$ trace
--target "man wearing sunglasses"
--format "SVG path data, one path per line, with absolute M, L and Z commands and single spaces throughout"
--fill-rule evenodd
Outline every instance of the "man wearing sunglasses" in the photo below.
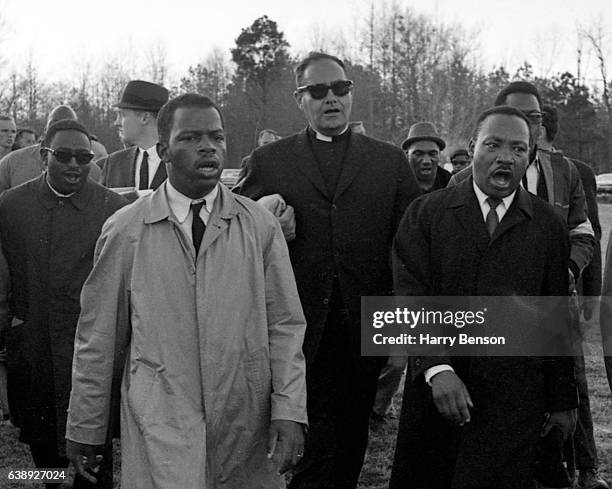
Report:
M 357 484 L 368 440 L 368 422 L 375 394 L 378 375 L 386 358 L 361 357 L 360 352 L 360 296 L 389 295 L 393 289 L 389 262 L 391 241 L 405 208 L 420 192 L 413 173 L 400 149 L 350 130 L 349 126 L 353 97 L 353 82 L 348 78 L 343 61 L 326 53 L 311 53 L 297 66 L 295 98 L 309 125 L 301 132 L 255 150 L 246 164 L 245 176 L 237 191 L 254 199 L 262 199 L 277 215 L 282 225 L 287 213 L 295 213 L 295 232 L 288 237 L 290 256 L 307 322 L 307 327 L 303 349 L 307 363 L 307 391 L 309 424 L 303 461 L 297 466 L 290 488 L 354 489 Z
M 82 286 L 92 267 L 94 247 L 105 220 L 126 203 L 125 199 L 88 178 L 93 156 L 88 131 L 75 120 L 61 120 L 50 126 L 39 151 L 47 169 L 41 176 L 3 194 L 0 200 L 0 237 L 2 244 L 1 260 L 6 260 L 0 268 L 9 273 L 0 273 L 0 289 L 4 294 L 0 299 L 0 330 L 6 330 L 6 342 L 11 416 L 15 425 L 20 428 L 20 440 L 29 445 L 35 465 L 40 468 L 67 467 L 68 461 L 65 455 L 65 435 L 68 401 L 70 392 L 73 349 L 76 326 L 80 311 L 79 299 Z M 112 488 L 112 463 L 107 463 L 100 475 L 101 487 Z M 9 326 L 9 315 L 15 318 Z M 81 480 L 73 487 L 81 487 Z
M 45 164 L 40 152 L 41 144 L 37 144 L 13 151 L 0 160 L 0 194 L 9 189 L 17 186 L 29 180 L 39 177 L 45 169 Z M 64 105 L 57 106 L 49 113 L 45 129 L 45 133 L 51 125 L 60 120 L 67 119 L 77 120 L 77 116 L 74 110 L 70 106 Z M 101 172 L 100 168 L 96 167 L 92 167 L 88 176 L 95 181 L 99 179 Z

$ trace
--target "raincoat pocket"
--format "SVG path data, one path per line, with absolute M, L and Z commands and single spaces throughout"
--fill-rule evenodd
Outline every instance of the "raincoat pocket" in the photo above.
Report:
M 155 396 L 155 392 L 159 390 L 159 373 L 166 369 L 162 366 L 157 366 L 143 359 L 136 359 L 130 373 L 129 387 L 127 393 L 127 403 L 135 419 L 141 430 L 146 426 L 147 422 L 152 417 L 155 402 L 152 402 Z

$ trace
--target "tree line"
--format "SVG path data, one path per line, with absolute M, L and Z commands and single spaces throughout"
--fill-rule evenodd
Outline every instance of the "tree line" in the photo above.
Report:
M 371 136 L 397 144 L 401 143 L 413 123 L 424 120 L 434 122 L 450 147 L 468 143 L 476 115 L 492 104 L 496 93 L 513 79 L 525 79 L 539 86 L 544 101 L 558 108 L 561 127 L 555 144 L 570 156 L 588 162 L 597 173 L 612 172 L 612 104 L 609 93 L 612 84 L 607 77 L 605 29 L 600 25 L 582 32 L 582 37 L 595 54 L 599 64 L 600 86 L 586 86 L 579 73 L 564 72 L 544 77 L 535 75 L 532 66 L 526 62 L 511 73 L 504 65 L 488 71 L 482 70 L 470 33 L 458 25 L 442 25 L 429 16 L 395 6 L 375 8 L 373 4 L 365 27 L 356 33 L 357 43 L 317 36 L 312 42 L 312 49 L 330 52 L 346 60 L 349 76 L 355 83 L 352 119 L 362 121 Z M 293 98 L 295 86 L 293 69 L 299 58 L 290 52 L 290 46 L 276 22 L 263 15 L 240 32 L 231 51 L 231 61 L 217 49 L 202 62 L 190 67 L 177 83 L 168 83 L 168 71 L 162 47 L 151 51 L 148 70 L 138 76 L 120 59 L 107 60 L 98 73 L 85 66 L 76 83 L 46 83 L 38 76 L 35 63 L 30 59 L 21 73 L 12 72 L 0 81 L 0 112 L 13 115 L 19 125 L 41 130 L 50 109 L 59 103 L 68 103 L 75 109 L 81 121 L 112 151 L 122 146 L 112 125 L 115 117 L 112 107 L 129 79 L 140 77 L 166 85 L 173 95 L 193 91 L 211 96 L 223 108 L 228 139 L 228 167 L 238 167 L 242 158 L 253 149 L 258 132 L 264 128 L 274 129 L 284 136 L 304 128 L 304 119 Z M 581 54 L 579 49 L 577 64 L 579 71 Z

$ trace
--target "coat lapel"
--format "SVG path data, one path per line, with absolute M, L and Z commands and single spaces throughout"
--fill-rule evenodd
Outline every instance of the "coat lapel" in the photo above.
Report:
M 119 181 L 123 181 L 130 182 L 128 186 L 135 187 L 135 168 L 136 160 L 138 153 L 138 147 L 134 145 L 126 155 L 126 159 L 125 163 L 120 162 L 119 167 L 123 175 Z
M 153 179 L 151 183 L 151 188 L 154 190 L 158 188 L 163 182 L 167 178 L 166 165 L 163 160 L 161 160 Z
M 548 196 L 548 202 L 554 206 L 555 202 L 554 181 L 552 165 L 551 161 L 550 156 L 542 151 L 538 151 L 538 156 L 545 182 Z
M 483 253 L 489 245 L 490 239 L 478 200 L 473 189 L 473 180 L 471 176 L 458 184 L 455 188 L 455 193 L 449 202 L 449 206 L 453 211 L 459 222 L 465 230 L 467 235 L 471 237 L 476 247 L 480 253 Z
M 317 190 L 323 194 L 330 202 L 332 198 L 328 191 L 318 166 L 310 144 L 308 140 L 306 129 L 297 135 L 296 143 L 294 147 L 294 152 L 292 161 L 297 170 L 304 174 Z
M 517 189 L 515 197 L 510 207 L 497 227 L 491 239 L 491 243 L 500 238 L 503 234 L 524 221 L 533 217 L 533 208 L 527 192 L 519 186 Z
M 363 138 L 359 135 L 351 134 L 343 163 L 342 171 L 340 177 L 334 197 L 334 202 L 347 189 L 355 177 L 367 160 L 367 148 L 363 143 Z
M 213 212 L 206 227 L 199 250 L 199 255 L 203 255 L 206 251 L 229 225 L 230 221 L 238 214 L 238 207 L 230 190 L 223 185 L 219 185 L 219 194 L 217 198 Z

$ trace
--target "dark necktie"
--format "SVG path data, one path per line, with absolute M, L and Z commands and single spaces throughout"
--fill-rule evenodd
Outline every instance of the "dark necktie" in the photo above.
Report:
M 147 151 L 144 151 L 143 154 L 140 170 L 139 181 L 139 190 L 148 189 L 149 185 L 149 174 L 148 155 Z
M 191 209 L 193 214 L 192 227 L 192 238 L 194 246 L 196 251 L 196 255 L 198 254 L 200 246 L 205 230 L 206 226 L 200 216 L 200 212 L 202 207 L 206 202 L 204 201 L 197 203 L 191 203 Z
M 499 218 L 496 211 L 497 206 L 502 202 L 502 199 L 490 197 L 489 196 L 486 200 L 490 207 L 490 209 L 486 217 L 486 224 L 488 232 L 490 237 L 492 237 L 499 222 Z

